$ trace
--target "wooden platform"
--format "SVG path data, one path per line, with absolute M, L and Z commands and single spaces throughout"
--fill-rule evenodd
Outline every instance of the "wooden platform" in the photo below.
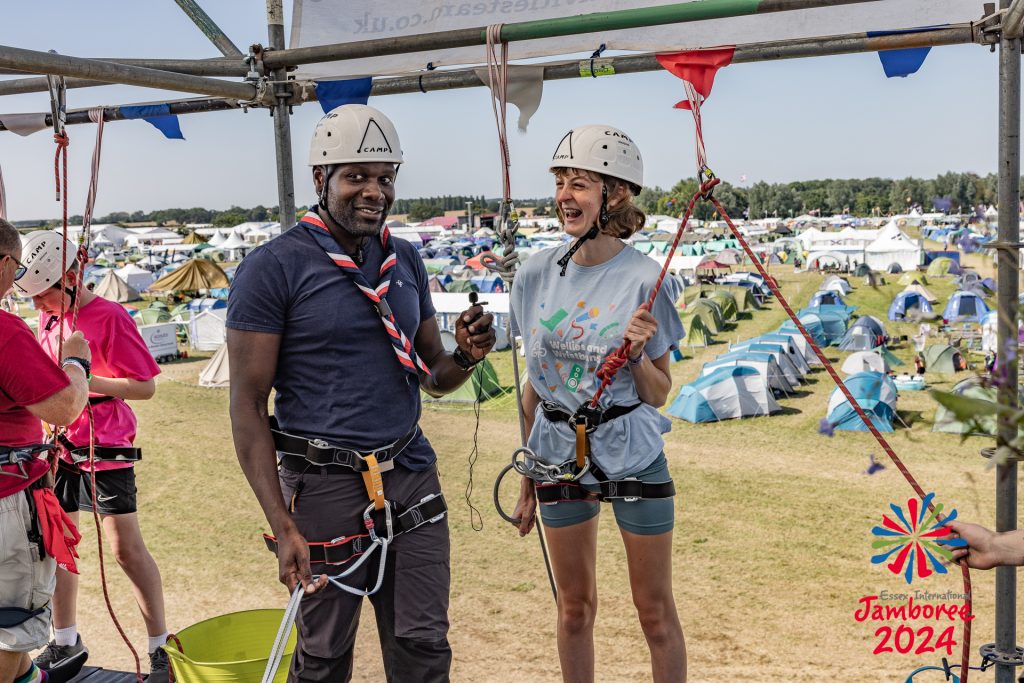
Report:
M 126 672 L 114 671 L 93 667 L 86 666 L 77 677 L 72 680 L 71 683 L 137 683 L 137 675 L 133 672 Z

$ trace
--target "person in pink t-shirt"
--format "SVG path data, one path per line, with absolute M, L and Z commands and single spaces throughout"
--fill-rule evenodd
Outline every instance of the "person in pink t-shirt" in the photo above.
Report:
M 37 231 L 25 237 L 24 251 L 31 275 L 15 286 L 31 298 L 40 315 L 38 339 L 43 349 L 51 358 L 57 355 L 60 338 L 69 336 L 72 327 L 89 338 L 92 350 L 92 372 L 88 407 L 59 439 L 63 447 L 54 487 L 62 507 L 77 525 L 79 511 L 98 512 L 115 558 L 130 580 L 148 631 L 152 683 L 167 681 L 167 657 L 161 648 L 167 637 L 161 577 L 158 566 L 145 545 L 138 519 L 134 463 L 142 453 L 134 445 L 137 421 L 126 400 L 149 400 L 155 393 L 155 376 L 160 372 L 130 315 L 120 304 L 106 300 L 78 284 L 79 268 L 74 245 L 52 231 Z M 34 661 L 40 668 L 50 669 L 85 649 L 76 625 L 78 576 L 59 570 L 54 598 L 54 639 Z M 66 311 L 63 323 L 59 320 L 62 308 Z M 96 491 L 91 489 L 95 473 Z M 90 434 L 94 448 L 90 452 Z
M 50 597 L 54 589 L 55 558 L 39 550 L 40 520 L 46 513 L 35 503 L 53 495 L 44 489 L 50 485 L 43 430 L 40 420 L 56 425 L 67 425 L 77 418 L 86 404 L 90 350 L 81 333 L 75 333 L 64 344 L 60 366 L 42 352 L 25 322 L 8 312 L 0 311 L 0 463 L 0 591 L 0 683 L 45 680 L 27 653 L 46 644 L 50 630 Z M 0 298 L 28 271 L 21 261 L 23 249 L 16 229 L 0 218 Z M 84 654 L 72 663 L 76 668 L 64 667 L 62 674 L 73 677 L 85 662 Z M 53 551 L 53 546 L 44 542 L 42 548 Z

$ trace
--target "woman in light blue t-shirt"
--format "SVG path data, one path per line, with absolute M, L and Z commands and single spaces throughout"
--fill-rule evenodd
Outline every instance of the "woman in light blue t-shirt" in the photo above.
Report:
M 667 276 L 650 310 L 645 306 L 660 274 L 659 264 L 622 242 L 643 227 L 646 217 L 631 201 L 642 187 L 642 160 L 635 143 L 623 132 L 608 126 L 589 125 L 572 130 L 561 139 L 549 166 L 555 177 L 557 212 L 565 231 L 575 242 L 535 253 L 516 274 L 511 296 L 512 313 L 524 345 L 529 381 L 522 396 L 532 454 L 523 464 L 524 475 L 515 515 L 522 536 L 532 530 L 539 501 L 558 593 L 558 649 L 564 680 L 593 681 L 595 665 L 593 635 L 597 604 L 596 569 L 599 500 L 611 502 L 626 550 L 632 595 L 651 654 L 654 681 L 686 681 L 685 643 L 673 596 L 671 550 L 674 515 L 674 488 L 665 457 L 662 435 L 670 429 L 670 421 L 657 410 L 666 403 L 671 386 L 669 354 L 684 332 L 674 305 L 682 289 L 677 279 Z M 602 393 L 596 411 L 588 408 L 601 383 L 596 372 L 625 339 L 631 343 L 629 358 Z M 577 425 L 585 425 L 587 449 L 577 443 Z

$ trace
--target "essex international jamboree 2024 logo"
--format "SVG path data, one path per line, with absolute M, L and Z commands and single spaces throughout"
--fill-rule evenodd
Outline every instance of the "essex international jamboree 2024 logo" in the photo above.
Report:
M 920 589 L 901 588 L 897 593 L 886 590 L 860 598 L 854 617 L 858 623 L 882 623 L 873 633 L 878 640 L 873 653 L 925 654 L 943 650 L 950 656 L 957 644 L 955 638 L 956 622 L 974 619 L 964 602 L 966 595 L 948 590 L 936 593 Z M 890 503 L 893 516 L 883 513 L 881 525 L 871 528 L 874 535 L 872 563 L 884 565 L 889 572 L 904 579 L 907 586 L 936 574 L 945 575 L 949 573 L 943 562 L 953 560 L 950 548 L 961 547 L 967 544 L 960 538 L 945 538 L 951 531 L 944 525 L 957 517 L 955 508 L 942 518 L 943 504 L 937 504 L 930 510 L 935 493 L 930 493 L 922 499 L 909 498 L 905 508 Z M 920 626 L 908 626 L 906 622 L 925 622 Z

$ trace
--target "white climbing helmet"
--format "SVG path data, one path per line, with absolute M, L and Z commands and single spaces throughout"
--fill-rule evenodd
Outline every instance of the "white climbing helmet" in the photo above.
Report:
M 57 283 L 66 271 L 71 269 L 77 257 L 77 247 L 72 241 L 63 239 L 61 233 L 53 230 L 41 230 L 27 234 L 22 241 L 23 250 L 22 261 L 27 270 L 24 275 L 14 283 L 14 288 L 19 295 L 27 297 L 35 296 Z M 66 262 L 64 255 L 65 248 L 67 252 Z M 62 264 L 67 266 L 62 273 Z
M 643 163 L 641 155 L 635 143 L 622 131 L 606 125 L 584 125 L 569 131 L 558 144 L 549 167 L 552 170 L 559 168 L 573 168 L 590 171 L 620 179 L 629 183 L 634 194 L 638 194 L 643 185 Z
M 365 105 L 350 104 L 337 107 L 322 117 L 316 126 L 311 144 L 309 166 L 317 166 L 349 163 L 374 162 L 403 163 L 403 157 L 397 132 L 392 122 L 379 110 Z

